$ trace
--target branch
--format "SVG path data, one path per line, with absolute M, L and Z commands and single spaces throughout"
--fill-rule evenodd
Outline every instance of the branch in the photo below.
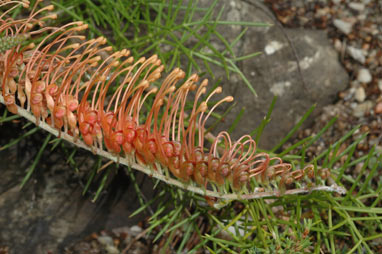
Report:
M 278 190 L 265 192 L 256 190 L 252 193 L 246 194 L 231 193 L 227 194 L 220 193 L 215 191 L 207 190 L 195 185 L 193 182 L 187 184 L 175 179 L 166 176 L 159 171 L 155 171 L 148 166 L 144 166 L 135 162 L 135 158 L 133 156 L 121 157 L 98 148 L 88 146 L 79 139 L 75 140 L 75 138 L 63 131 L 60 132 L 43 121 L 40 121 L 38 126 L 48 132 L 58 137 L 60 133 L 60 138 L 76 146 L 94 153 L 117 163 L 133 168 L 170 185 L 176 186 L 185 190 L 190 191 L 205 196 L 213 197 L 225 200 L 247 200 L 281 196 L 280 192 Z M 347 191 L 342 187 L 334 184 L 330 186 L 320 186 L 309 188 L 294 189 L 285 191 L 282 196 L 289 195 L 304 194 L 310 193 L 314 191 L 318 191 L 335 192 L 343 195 Z M 36 123 L 36 117 L 24 108 L 17 106 L 18 114 L 30 121 Z M 4 104 L 4 99 L 2 95 L 0 95 L 0 103 Z

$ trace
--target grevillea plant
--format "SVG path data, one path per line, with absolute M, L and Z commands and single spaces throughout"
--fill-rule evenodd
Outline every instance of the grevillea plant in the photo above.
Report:
M 213 112 L 220 104 L 233 101 L 233 97 L 229 96 L 213 103 L 212 98 L 223 91 L 219 86 L 207 95 L 207 79 L 200 81 L 197 74 L 186 77 L 185 72 L 178 68 L 173 70 L 159 83 L 164 67 L 156 55 L 147 58 L 143 57 L 135 60 L 126 49 L 115 51 L 109 46 L 105 46 L 106 39 L 102 37 L 88 40 L 78 33 L 88 27 L 81 22 L 73 22 L 56 28 L 46 24 L 57 15 L 48 12 L 53 11 L 53 5 L 38 9 L 38 0 L 33 6 L 28 17 L 17 19 L 9 17 L 12 10 L 21 6 L 29 9 L 29 1 L 23 1 L 0 1 L 0 7 L 6 10 L 0 16 L 0 65 L 1 93 L 0 100 L 10 112 L 20 115 L 34 122 L 42 128 L 78 146 L 92 151 L 109 159 L 132 167 L 165 182 L 212 198 L 235 199 L 248 199 L 275 195 L 307 192 L 313 190 L 342 191 L 339 187 L 314 186 L 310 179 L 328 177 L 328 170 L 317 170 L 311 165 L 301 169 L 292 169 L 292 165 L 264 152 L 257 152 L 256 143 L 250 135 L 245 135 L 234 142 L 225 130 L 217 134 L 212 143 L 205 144 L 206 123 Z M 310 182 L 312 186 L 304 185 L 298 189 L 290 189 L 303 180 Z M 191 92 L 195 93 L 191 102 L 186 103 Z M 269 192 L 267 186 L 277 187 Z M 150 108 L 143 106 L 150 101 Z

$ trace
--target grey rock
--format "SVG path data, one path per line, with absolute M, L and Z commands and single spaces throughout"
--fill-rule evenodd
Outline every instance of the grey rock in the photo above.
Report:
M 107 246 L 108 245 L 113 245 L 113 241 L 112 237 L 108 236 L 99 236 L 98 238 L 97 236 L 97 241 L 103 245 Z
M 364 53 L 362 49 L 354 48 L 356 47 L 348 46 L 346 50 L 352 58 L 363 64 L 364 64 L 366 59 Z
M 372 80 L 372 76 L 369 70 L 365 68 L 363 68 L 358 71 L 357 80 L 362 83 L 370 83 Z
M 282 48 L 286 44 L 283 44 L 277 41 L 272 41 L 266 45 L 264 49 L 264 51 L 267 55 L 271 55 Z
M 344 89 L 348 83 L 348 75 L 338 61 L 338 55 L 327 38 L 326 33 L 322 31 L 281 28 L 272 14 L 259 1 L 245 2 L 237 2 L 233 7 L 229 0 L 218 2 L 217 10 L 224 4 L 225 8 L 221 20 L 231 20 L 229 13 L 234 9 L 240 12 L 243 21 L 248 21 L 275 24 L 268 27 L 249 27 L 247 32 L 233 49 L 236 56 L 241 56 L 256 52 L 266 52 L 259 56 L 236 63 L 257 92 L 258 98 L 253 95 L 238 74 L 230 74 L 230 80 L 226 78 L 224 70 L 211 65 L 215 78 L 222 79 L 223 91 L 223 96 L 234 95 L 236 105 L 219 126 L 217 131 L 228 129 L 243 107 L 246 110 L 233 135 L 234 139 L 251 132 L 260 124 L 267 112 L 274 95 L 278 98 L 269 123 L 263 132 L 260 142 L 261 148 L 271 148 L 281 140 L 312 105 L 317 104 L 315 112 L 319 112 L 321 107 L 334 101 L 338 92 Z M 218 31 L 226 38 L 235 38 L 242 30 L 232 26 L 219 26 Z M 296 58 L 289 42 L 288 37 L 296 50 L 301 69 L 301 76 L 298 70 Z M 210 1 L 201 0 L 202 5 L 208 6 Z M 301 79 L 305 80 L 305 87 Z M 203 61 L 199 62 L 203 67 Z M 222 43 L 214 40 L 215 43 Z
M 124 234 L 129 235 L 130 233 L 130 227 L 124 226 L 126 227 L 113 228 L 112 231 L 115 235 L 119 237 L 120 236 Z
M 363 102 L 365 100 L 366 96 L 365 89 L 362 87 L 358 87 L 355 91 L 355 99 L 359 102 Z
M 80 151 L 73 159 L 77 161 L 84 161 L 83 165 L 79 167 L 79 172 L 86 173 L 81 177 L 68 167 L 65 157 L 58 153 L 52 152 L 47 148 L 43 155 L 44 159 L 40 161 L 38 166 L 24 188 L 20 190 L 20 184 L 25 176 L 25 171 L 40 148 L 29 139 L 25 141 L 27 148 L 20 146 L 13 149 L 0 152 L 0 160 L 7 163 L 0 163 L 0 171 L 2 175 L 0 179 L 0 242 L 2 246 L 9 246 L 13 253 L 31 253 L 35 254 L 58 253 L 64 253 L 65 248 L 93 233 L 118 227 L 135 225 L 147 215 L 141 214 L 129 219 L 131 213 L 140 207 L 133 184 L 129 184 L 129 179 L 122 170 L 116 178 L 110 184 L 95 203 L 90 202 L 98 183 L 93 183 L 90 188 L 91 195 L 82 196 L 83 187 L 79 184 L 86 181 L 88 173 L 96 159 L 90 152 Z M 8 133 L 10 129 L 14 131 L 21 131 L 6 124 L 0 127 L 0 146 L 9 141 L 12 136 Z M 152 198 L 152 186 L 149 182 L 141 187 L 147 197 Z M 138 185 L 147 178 L 140 174 L 136 174 Z M 41 132 L 35 139 L 44 140 L 46 133 Z M 98 240 L 110 245 L 110 239 L 102 237 Z
M 382 79 L 378 80 L 378 83 L 377 84 L 380 91 L 382 91 Z
M 353 115 L 356 117 L 362 117 L 373 108 L 373 103 L 370 101 L 365 101 L 365 102 L 358 104 L 354 107 L 353 111 Z
M 105 250 L 106 250 L 108 254 L 118 254 L 120 253 L 118 249 L 114 246 L 109 245 L 107 246 L 106 246 Z
M 132 235 L 135 236 L 142 232 L 142 228 L 139 226 L 135 225 L 131 227 L 130 230 Z
M 335 38 L 334 44 L 334 48 L 338 51 L 340 52 L 342 50 L 343 46 L 342 42 L 340 41 L 342 40 L 336 39 Z
M 333 22 L 334 26 L 338 29 L 345 34 L 349 34 L 352 30 L 352 26 L 353 26 L 351 23 L 344 21 L 340 19 L 334 19 Z
M 359 11 L 359 12 L 364 11 L 365 7 L 366 6 L 362 3 L 353 2 L 349 3 L 349 7 L 354 10 Z

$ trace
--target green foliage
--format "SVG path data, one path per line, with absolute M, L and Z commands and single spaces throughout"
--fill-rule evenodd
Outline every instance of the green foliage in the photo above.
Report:
M 12 48 L 13 47 L 20 44 L 25 42 L 27 38 L 27 36 L 22 35 L 12 36 L 8 36 L 0 35 L 0 53 Z
M 190 221 L 191 216 L 196 214 L 206 219 L 210 229 L 205 232 L 196 231 L 201 239 L 189 253 L 196 253 L 201 249 L 207 249 L 212 253 L 375 253 L 377 247 L 373 244 L 369 244 L 374 240 L 382 237 L 381 178 L 378 173 L 381 157 L 373 149 L 366 155 L 357 159 L 353 157 L 355 147 L 364 139 L 365 135 L 349 144 L 343 152 L 338 153 L 339 147 L 346 142 L 359 129 L 356 127 L 339 140 L 309 162 L 324 167 L 330 167 L 333 180 L 339 184 L 343 185 L 349 190 L 345 196 L 334 195 L 330 193 L 314 192 L 308 195 L 296 195 L 273 198 L 225 203 L 223 208 L 218 210 L 202 205 L 203 201 L 192 195 L 179 190 L 170 191 L 174 200 L 183 200 L 181 204 L 176 203 L 157 211 L 156 215 L 151 217 L 150 225 L 170 234 L 169 224 L 182 223 L 187 227 L 197 228 L 196 220 Z M 288 150 L 299 150 L 292 156 L 287 156 L 296 164 L 306 165 L 304 158 L 305 149 L 312 145 L 336 122 L 334 118 L 325 126 L 324 131 L 301 141 Z M 352 171 L 357 163 L 365 163 L 355 180 L 352 176 Z M 171 246 L 179 252 L 186 251 L 183 246 Z M 342 158 L 346 158 L 345 162 L 338 167 L 333 166 Z M 169 245 L 173 239 L 168 236 L 166 238 Z M 173 209 L 170 215 L 164 212 L 168 209 Z M 284 138 L 282 142 L 288 141 Z M 188 204 L 186 209 L 184 203 Z M 178 211 L 183 208 L 183 212 Z
M 210 64 L 223 67 L 228 77 L 232 73 L 237 73 L 255 96 L 255 90 L 237 66 L 237 62 L 256 56 L 260 52 L 256 52 L 243 56 L 235 56 L 233 48 L 244 34 L 248 27 L 255 26 L 270 26 L 265 23 L 228 21 L 220 19 L 224 9 L 216 10 L 218 0 L 214 0 L 208 8 L 199 8 L 196 1 L 160 1 L 156 0 L 122 1 L 98 0 L 97 4 L 89 0 L 63 0 L 52 2 L 60 10 L 65 12 L 69 15 L 58 21 L 59 23 L 68 21 L 79 20 L 89 23 L 90 37 L 107 36 L 111 45 L 116 49 L 127 48 L 131 50 L 134 58 L 156 53 L 169 70 L 181 66 L 181 57 L 186 57 L 188 65 L 183 67 L 188 75 L 195 71 L 199 73 L 207 69 L 209 76 L 214 77 Z M 229 41 L 218 32 L 218 27 L 227 25 L 238 25 L 242 27 L 242 32 L 235 38 Z M 219 40 L 226 48 L 221 52 L 212 44 L 212 40 Z M 197 64 L 196 59 L 203 59 L 204 67 Z M 201 18 L 195 21 L 195 13 L 201 14 Z M 184 46 L 193 44 L 191 48 Z M 194 39 L 198 43 L 191 43 Z

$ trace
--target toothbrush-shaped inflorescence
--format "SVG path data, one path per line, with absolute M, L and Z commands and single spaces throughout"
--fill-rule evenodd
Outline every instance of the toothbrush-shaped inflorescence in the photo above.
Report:
M 206 123 L 212 113 L 221 103 L 233 101 L 233 97 L 228 96 L 213 104 L 211 98 L 223 91 L 219 86 L 204 99 L 207 89 L 208 80 L 200 81 L 196 73 L 187 78 L 183 70 L 176 68 L 162 81 L 159 88 L 152 85 L 161 77 L 164 67 L 156 55 L 147 58 L 143 57 L 135 61 L 128 50 L 123 50 L 114 52 L 103 37 L 87 40 L 79 32 L 88 27 L 81 22 L 73 22 L 58 28 L 45 25 L 49 20 L 57 17 L 53 14 L 44 14 L 53 9 L 52 5 L 38 10 L 38 0 L 33 7 L 29 17 L 19 20 L 8 17 L 9 12 L 20 5 L 28 7 L 28 1 L 0 1 L 0 7 L 9 9 L 1 15 L 0 65 L 1 93 L 8 110 L 16 114 L 18 106 L 31 112 L 36 118 L 37 125 L 42 121 L 60 131 L 82 140 L 89 146 L 93 148 L 105 149 L 117 157 L 121 156 L 150 168 L 154 171 L 174 177 L 185 183 L 194 183 L 206 189 L 217 188 L 225 193 L 251 189 L 258 183 L 266 183 L 278 177 L 281 189 L 306 175 L 312 177 L 313 170 L 311 166 L 304 169 L 291 171 L 292 167 L 277 157 L 270 157 L 268 153 L 256 153 L 256 143 L 248 134 L 233 142 L 228 133 L 224 131 L 218 134 L 209 149 L 204 145 Z M 191 91 L 195 93 L 191 111 L 185 112 L 187 98 Z M 41 38 L 37 45 L 33 43 L 21 43 L 28 39 L 33 40 L 37 36 Z M 151 107 L 148 111 L 144 106 L 147 100 L 153 101 Z

